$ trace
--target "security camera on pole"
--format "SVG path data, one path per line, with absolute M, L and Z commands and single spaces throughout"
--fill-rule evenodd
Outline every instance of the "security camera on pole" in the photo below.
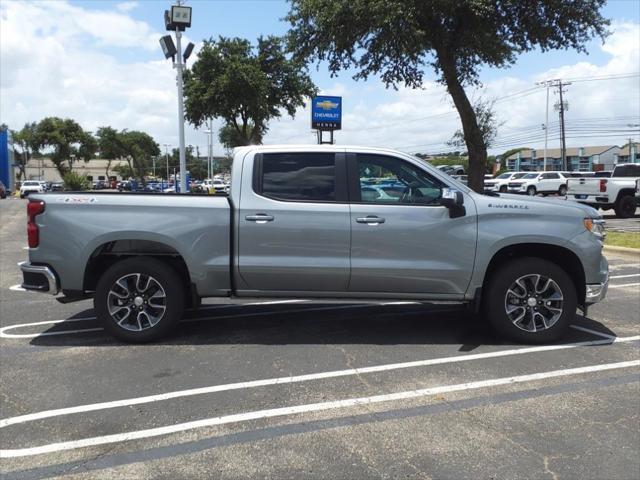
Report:
M 184 193 L 188 192 L 185 149 L 183 87 L 183 72 L 184 64 L 194 48 L 193 43 L 189 43 L 183 55 L 181 45 L 181 41 L 182 33 L 186 28 L 191 26 L 191 7 L 184 6 L 180 0 L 177 5 L 173 5 L 170 11 L 166 10 L 164 14 L 166 31 L 175 31 L 176 41 L 175 46 L 170 35 L 163 36 L 160 40 L 160 44 L 164 53 L 166 58 L 172 58 L 174 67 L 177 71 L 178 105 L 179 145 L 180 177 L 179 192 Z

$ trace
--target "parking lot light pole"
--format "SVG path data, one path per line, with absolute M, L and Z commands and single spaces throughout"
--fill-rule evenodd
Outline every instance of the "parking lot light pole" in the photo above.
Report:
M 163 51 L 166 58 L 172 58 L 173 62 L 173 67 L 177 70 L 176 79 L 178 94 L 179 157 L 180 167 L 180 193 L 187 193 L 187 174 L 185 148 L 184 117 L 183 82 L 183 75 L 184 65 L 194 46 L 190 43 L 183 56 L 181 41 L 182 33 L 187 28 L 191 26 L 191 7 L 184 6 L 182 0 L 177 0 L 177 5 L 173 5 L 170 11 L 166 10 L 164 14 L 166 31 L 175 31 L 176 44 L 174 45 L 170 35 L 166 35 L 159 40 Z
M 183 84 L 183 67 L 182 58 L 181 39 L 182 35 L 181 31 L 177 28 L 176 33 L 177 60 L 175 67 L 177 71 L 178 101 L 178 114 L 179 136 L 179 145 L 180 177 L 180 193 L 187 193 L 187 185 L 185 145 L 184 118 Z
M 168 147 L 171 145 L 166 143 L 164 145 L 165 149 L 166 163 L 166 173 L 167 187 L 168 189 L 169 179 L 169 164 Z

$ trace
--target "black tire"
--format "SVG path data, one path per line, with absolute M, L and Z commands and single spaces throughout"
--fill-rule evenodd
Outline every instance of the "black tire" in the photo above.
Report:
M 505 185 L 504 185 L 500 187 L 499 192 L 502 193 L 507 193 L 508 191 L 508 187 Z
M 567 192 L 567 187 L 566 185 L 562 185 L 559 187 L 558 194 L 561 196 L 566 196 Z
M 503 337 L 522 343 L 536 344 L 556 341 L 562 337 L 575 317 L 577 305 L 576 289 L 569 275 L 562 269 L 553 263 L 540 258 L 526 257 L 512 260 L 498 268 L 488 280 L 488 284 L 483 301 L 483 307 L 484 313 L 494 329 Z M 562 310 L 560 316 L 547 328 L 538 328 L 535 332 L 526 330 L 514 323 L 507 313 L 507 293 L 516 281 L 525 276 L 538 274 L 552 280 L 560 290 L 562 297 Z M 523 308 L 526 316 L 530 313 L 532 308 L 545 308 L 543 307 L 531 307 L 527 304 Z M 529 322 L 532 315 L 524 319 Z
M 98 319 L 107 332 L 122 341 L 133 343 L 144 343 L 153 341 L 169 335 L 176 327 L 183 315 L 185 298 L 183 285 L 180 280 L 180 276 L 172 267 L 165 263 L 150 257 L 132 257 L 112 265 L 100 278 L 97 285 L 94 300 L 94 308 Z M 141 329 L 137 331 L 126 328 L 128 324 L 124 322 L 124 327 L 118 324 L 117 320 L 109 313 L 110 291 L 115 288 L 118 280 L 131 274 L 141 274 L 146 277 L 150 277 L 162 288 L 164 295 L 164 312 L 152 327 L 147 317 L 147 325 L 141 324 Z M 135 316 L 139 319 L 137 311 Z M 151 305 L 151 299 L 147 300 Z M 111 299 L 115 299 L 112 294 Z
M 635 199 L 633 195 L 622 195 L 617 201 L 614 206 L 615 213 L 618 218 L 632 218 L 635 214 L 636 206 Z
M 534 186 L 530 186 L 529 188 L 528 186 L 526 193 L 530 196 L 535 196 L 537 193 L 536 189 Z

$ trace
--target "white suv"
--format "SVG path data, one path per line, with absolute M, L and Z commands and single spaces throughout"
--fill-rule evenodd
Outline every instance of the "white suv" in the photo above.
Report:
M 518 193 L 533 196 L 539 193 L 545 194 L 556 193 L 562 196 L 566 195 L 567 191 L 567 176 L 569 175 L 564 172 L 532 172 L 515 181 L 508 182 L 508 189 L 510 193 Z
M 525 176 L 528 172 L 506 172 L 490 180 L 485 180 L 484 185 L 485 191 L 500 192 L 504 193 L 508 192 L 508 184 L 510 181 L 519 179 Z
M 24 198 L 31 193 L 43 193 L 45 190 L 42 182 L 38 181 L 24 181 L 20 188 L 20 198 Z

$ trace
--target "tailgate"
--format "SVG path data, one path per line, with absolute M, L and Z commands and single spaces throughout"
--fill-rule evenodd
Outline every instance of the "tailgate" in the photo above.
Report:
M 567 187 L 568 195 L 599 195 L 604 193 L 601 189 L 601 181 L 604 181 L 605 189 L 606 192 L 606 183 L 607 179 L 603 178 L 572 178 L 567 180 Z

